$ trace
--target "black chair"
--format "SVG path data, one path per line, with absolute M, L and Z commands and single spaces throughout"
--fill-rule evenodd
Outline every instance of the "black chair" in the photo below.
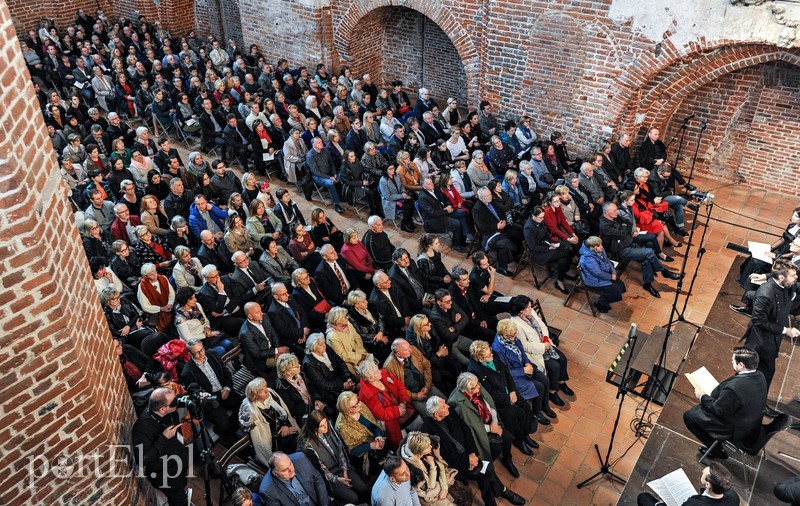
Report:
M 141 344 L 141 349 L 148 357 L 152 358 L 161 346 L 162 346 L 168 342 L 173 338 L 164 333 L 157 332 L 150 335 L 143 340 Z
M 759 455 L 772 437 L 784 430 L 789 426 L 790 418 L 786 413 L 781 413 L 769 423 L 765 425 L 761 424 L 759 435 L 756 439 L 750 442 L 723 440 L 716 440 L 701 457 L 699 461 L 702 465 L 705 458 L 714 451 L 719 444 L 727 445 L 740 454 L 745 484 L 745 490 L 749 488 L 748 484 L 746 468 L 744 458 L 745 454 L 753 456 Z M 759 459 L 759 465 L 761 458 L 766 458 L 766 451 Z
M 257 487 L 268 470 L 251 456 L 254 451 L 252 447 L 252 443 L 249 435 L 245 435 L 230 447 L 217 461 L 222 472 L 230 484 L 243 485 L 247 487 Z M 226 486 L 220 486 L 219 504 L 224 504 L 230 496 L 231 490 L 226 490 Z
M 552 276 L 554 272 L 550 269 L 549 264 L 539 264 L 532 261 L 526 247 L 512 276 L 513 280 L 523 270 L 526 265 L 529 266 L 534 282 L 536 289 L 539 290 Z M 545 267 L 547 274 L 545 278 L 540 280 L 536 273 L 536 267 L 539 266 Z
M 597 311 L 589 295 L 589 293 L 592 289 L 586 285 L 581 270 L 580 265 L 577 266 L 578 272 L 578 278 L 574 284 L 567 297 L 563 302 L 563 306 L 566 307 L 576 291 L 582 291 L 585 293 L 588 304 L 591 310 L 594 317 L 598 316 L 597 315 Z
M 562 334 L 562 330 L 549 325 L 545 316 L 540 302 L 537 298 L 532 303 L 532 309 L 537 312 L 542 321 L 547 327 L 550 339 L 552 343 L 558 346 L 560 341 L 560 335 Z

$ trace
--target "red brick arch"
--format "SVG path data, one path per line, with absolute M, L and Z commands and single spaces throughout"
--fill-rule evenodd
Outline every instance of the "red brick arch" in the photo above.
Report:
M 649 55 L 642 58 L 639 63 L 620 76 L 612 86 L 613 97 L 607 109 L 607 118 L 622 131 L 631 132 L 638 125 L 664 127 L 674 112 L 684 99 L 699 88 L 718 79 L 722 76 L 744 68 L 776 60 L 781 60 L 800 66 L 800 52 L 796 50 L 786 50 L 770 44 L 745 43 L 737 44 L 723 41 L 717 44 L 707 44 L 702 47 L 698 44 L 690 43 L 687 52 L 682 54 L 670 45 L 662 49 L 663 53 L 661 60 Z M 650 72 L 641 72 L 644 67 Z
M 394 0 L 356 0 L 350 3 L 338 26 L 334 27 L 333 43 L 342 61 L 348 64 L 351 62 L 351 44 L 357 28 L 361 20 L 375 11 L 381 9 L 395 7 L 403 7 L 419 12 L 437 24 L 450 40 L 455 48 L 463 64 L 467 83 L 467 96 L 470 101 L 476 100 L 479 95 L 478 89 L 480 74 L 480 60 L 478 50 L 467 31 L 458 21 L 449 8 L 429 0 L 408 0 L 401 2 Z

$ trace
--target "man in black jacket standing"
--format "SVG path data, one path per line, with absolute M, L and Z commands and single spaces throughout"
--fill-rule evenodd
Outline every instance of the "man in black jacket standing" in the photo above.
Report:
M 764 375 L 768 390 L 775 372 L 775 361 L 778 355 L 783 335 L 794 337 L 800 336 L 800 330 L 792 327 L 789 321 L 789 315 L 793 302 L 797 295 L 795 285 L 798 278 L 798 266 L 787 260 L 777 259 L 772 266 L 772 276 L 757 289 L 753 304 L 753 309 L 751 318 L 744 336 L 745 346 L 758 354 L 758 370 Z M 777 416 L 778 412 L 766 407 L 765 412 L 768 416 Z
M 653 172 L 666 162 L 667 153 L 666 152 L 666 145 L 659 139 L 660 133 L 659 129 L 655 127 L 650 127 L 646 137 L 639 148 L 638 157 L 638 166 L 643 167 Z M 683 186 L 689 191 L 696 190 L 694 186 L 688 184 L 677 170 L 673 170 L 675 180 L 679 185 Z
M 154 390 L 150 395 L 148 409 L 143 412 L 132 428 L 132 452 L 137 465 L 141 466 L 149 482 L 167 496 L 170 506 L 184 506 L 188 504 L 186 496 L 187 474 L 189 470 L 189 452 L 180 434 L 181 422 L 177 412 L 177 407 L 173 403 L 176 393 L 168 388 L 162 387 Z
M 631 143 L 631 136 L 628 134 L 621 134 L 617 142 L 612 145 L 610 156 L 615 166 L 626 176 L 631 176 L 635 168 L 630 149 Z
M 477 447 L 469 429 L 458 416 L 450 416 L 450 408 L 444 399 L 433 395 L 426 401 L 426 407 L 429 417 L 424 419 L 422 431 L 438 438 L 441 455 L 448 465 L 459 471 L 457 477 L 460 481 L 473 480 L 477 482 L 485 506 L 496 506 L 496 497 L 502 497 L 514 505 L 524 505 L 526 500 L 504 486 L 497 475 L 491 462 L 482 463 L 479 457 Z
M 683 414 L 685 425 L 703 444 L 698 450 L 704 454 L 716 440 L 730 439 L 732 441 L 751 442 L 758 436 L 761 424 L 763 410 L 766 404 L 768 386 L 763 374 L 757 369 L 759 365 L 759 357 L 755 351 L 745 348 L 735 348 L 732 357 L 732 365 L 737 374 L 720 383 L 709 395 L 698 389 L 694 392 L 700 403 Z M 711 458 L 727 459 L 727 454 L 721 444 L 710 455 Z

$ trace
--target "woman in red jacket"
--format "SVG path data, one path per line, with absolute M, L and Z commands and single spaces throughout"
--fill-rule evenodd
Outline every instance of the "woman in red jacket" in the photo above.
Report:
M 388 443 L 387 447 L 391 450 L 396 450 L 402 439 L 401 426 L 412 419 L 416 413 L 411 405 L 411 401 L 406 388 L 397 378 L 385 370 L 381 369 L 371 360 L 364 360 L 359 366 L 358 370 L 362 379 L 358 396 L 360 401 L 366 405 L 378 420 L 385 423 Z
M 552 191 L 547 197 L 550 204 L 544 206 L 545 215 L 544 222 L 551 236 L 552 243 L 559 243 L 563 241 L 573 245 L 573 248 L 577 248 L 579 241 L 578 237 L 568 222 L 561 207 L 561 198 Z
M 372 285 L 371 277 L 375 272 L 372 258 L 362 242 L 358 237 L 357 231 L 352 228 L 348 228 L 344 234 L 344 244 L 341 249 L 340 254 L 345 261 L 349 269 L 357 274 L 359 281 L 359 287 L 366 293 L 370 293 Z

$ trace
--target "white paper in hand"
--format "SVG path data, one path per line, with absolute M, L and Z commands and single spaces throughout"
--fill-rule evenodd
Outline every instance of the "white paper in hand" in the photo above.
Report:
M 706 395 L 710 395 L 713 390 L 717 387 L 719 383 L 704 366 L 694 372 L 685 374 L 687 378 L 695 389 L 702 391 Z
M 690 497 L 698 493 L 694 488 L 692 483 L 682 468 L 679 468 L 661 478 L 647 483 L 647 484 L 667 506 L 680 506 Z

